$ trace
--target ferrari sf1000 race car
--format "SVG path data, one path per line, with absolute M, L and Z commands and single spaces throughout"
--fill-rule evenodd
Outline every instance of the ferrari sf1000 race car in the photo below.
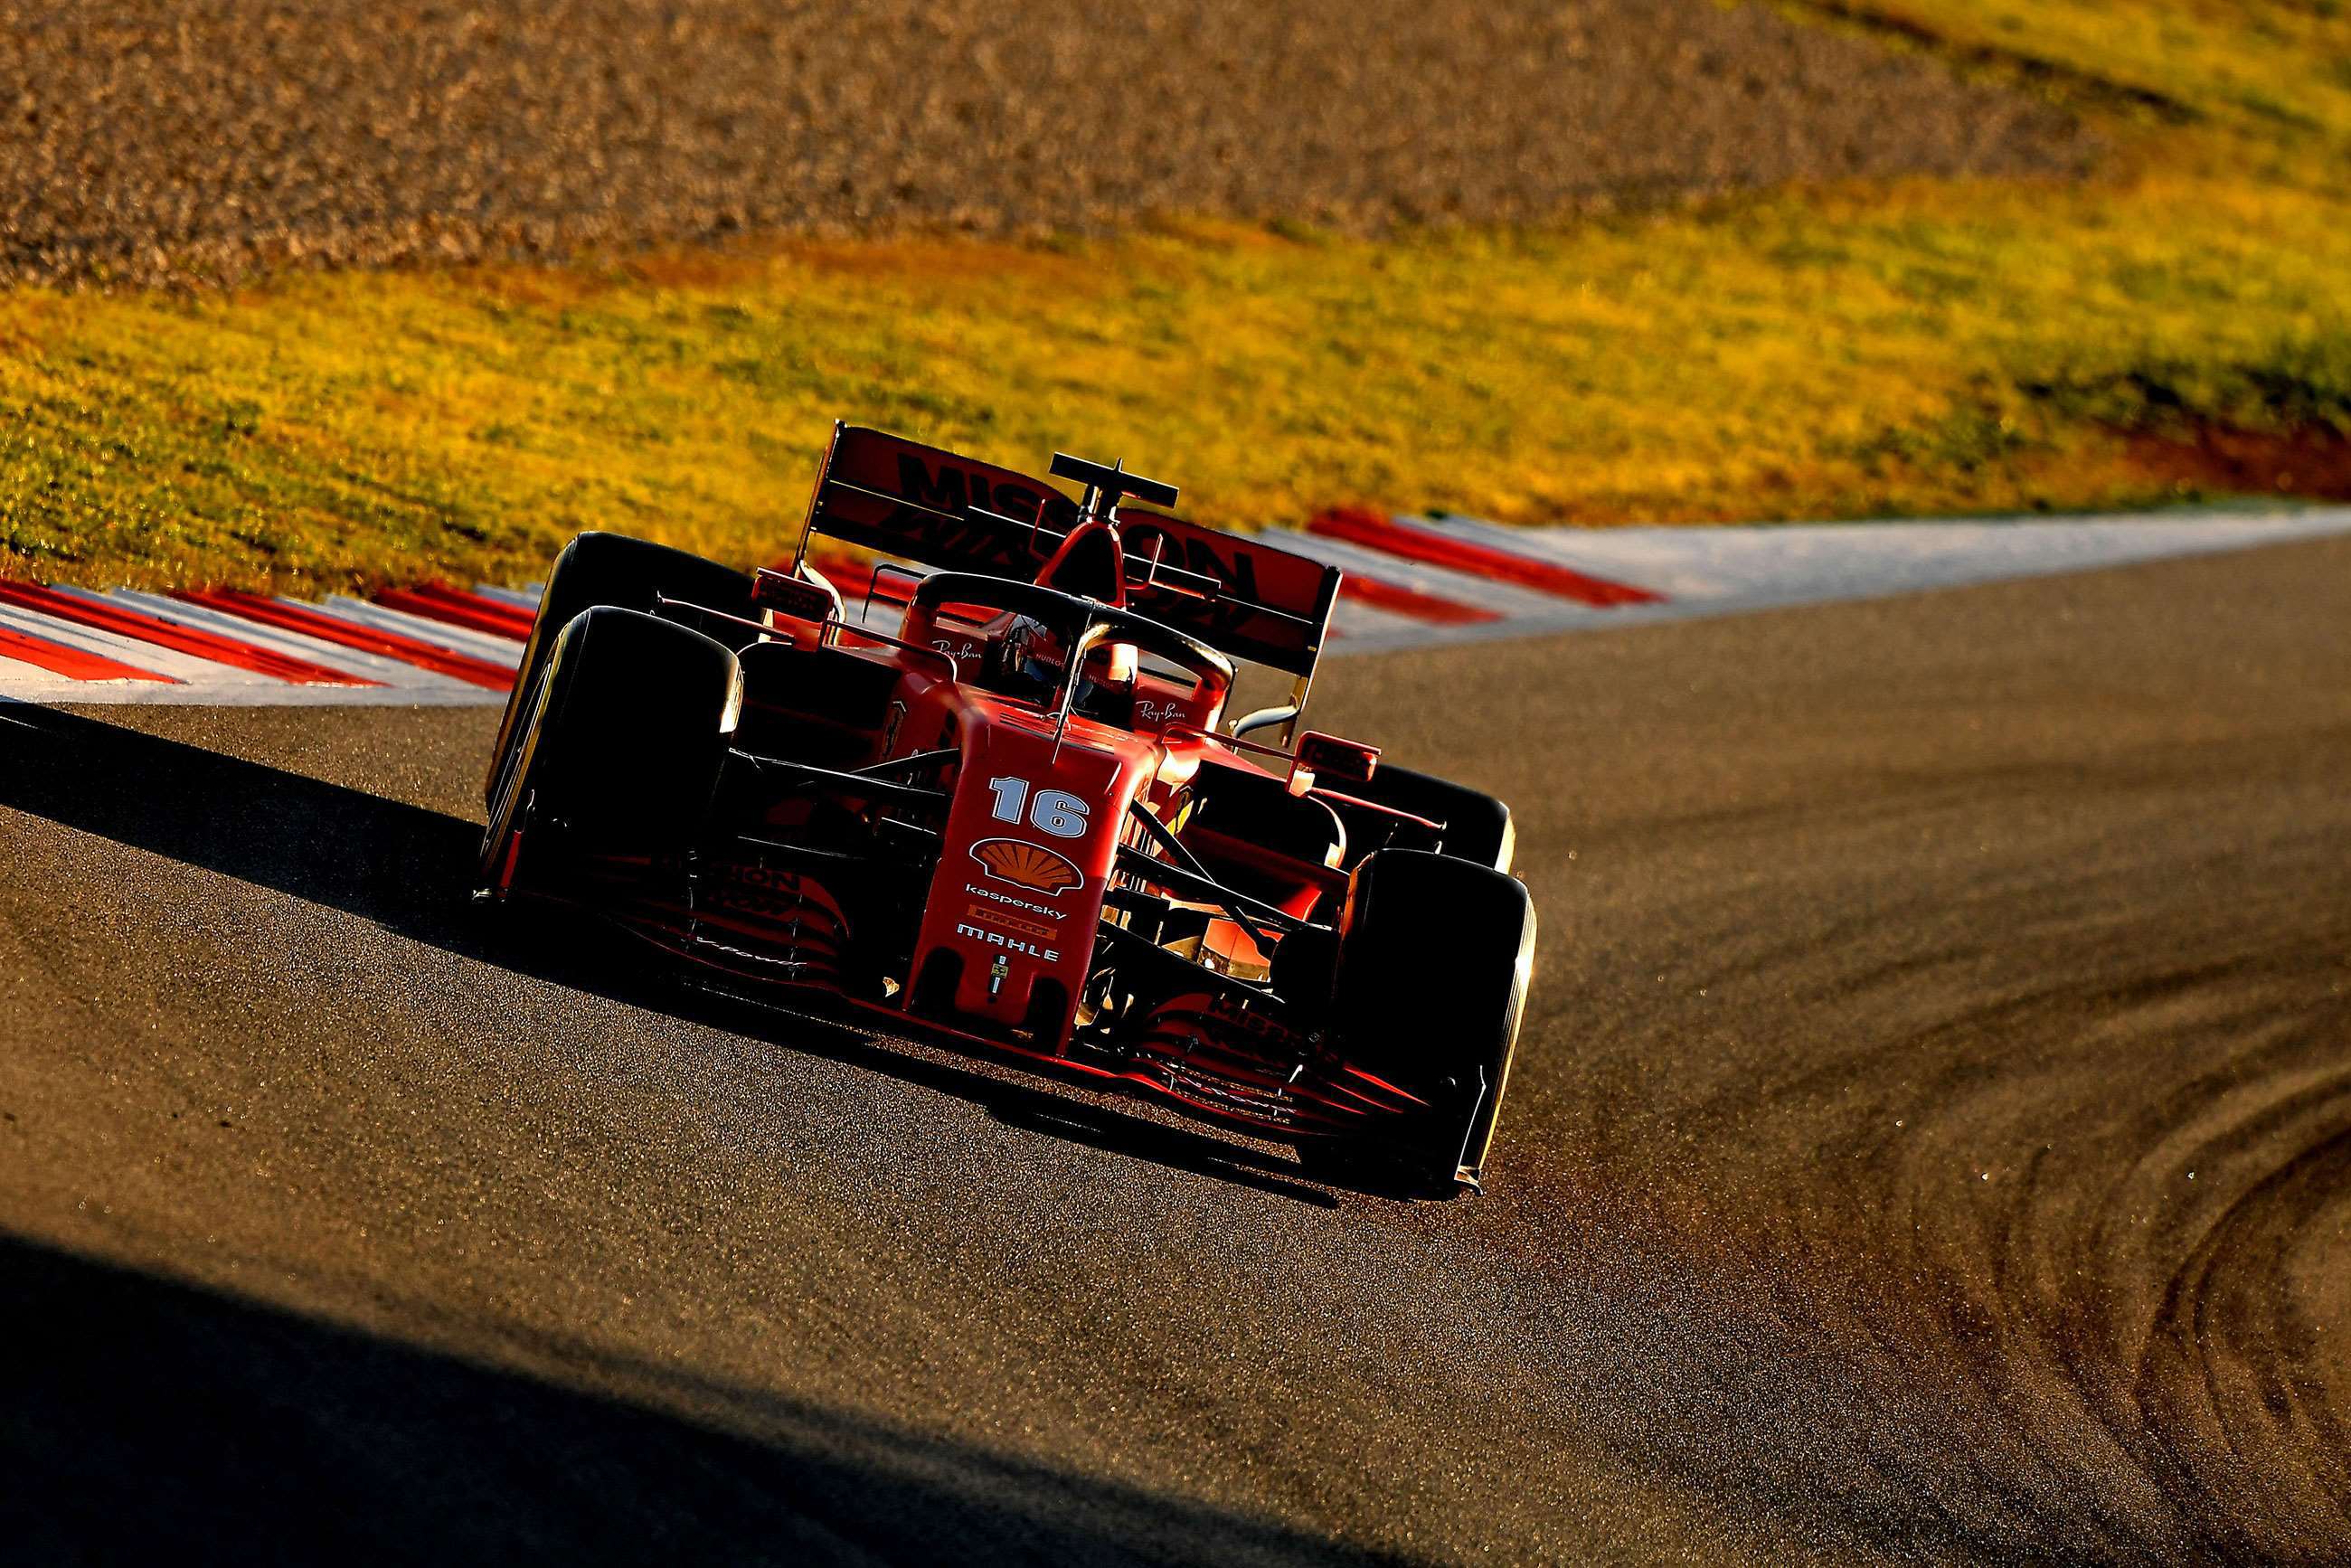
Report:
M 620 534 L 580 535 L 550 572 L 489 767 L 479 897 L 555 902 L 607 915 L 688 963 L 709 988 L 806 1012 L 867 1014 L 882 1029 L 1004 1052 L 1060 1074 L 1140 1090 L 1296 1147 L 1309 1173 L 1385 1190 L 1448 1194 L 1480 1184 L 1520 1026 L 1537 925 L 1525 887 L 1511 876 L 1511 814 L 1492 797 L 1381 761 L 1374 747 L 1300 729 L 1342 573 L 1304 557 L 1174 517 L 1175 486 L 1057 455 L 1050 473 L 1083 486 L 1081 500 L 1019 474 L 872 430 L 836 425 L 790 568 L 747 572 Z M 1290 676 L 1289 701 L 1228 718 L 1237 660 Z M 810 558 L 810 548 L 887 558 L 860 568 L 858 615 Z

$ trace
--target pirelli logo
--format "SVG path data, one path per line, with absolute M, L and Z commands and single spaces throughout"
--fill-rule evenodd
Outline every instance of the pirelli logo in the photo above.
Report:
M 1058 936 L 1055 927 L 1049 924 L 1015 915 L 998 907 L 973 904 L 967 906 L 967 914 L 970 918 L 1008 931 L 1040 939 L 1051 939 Z

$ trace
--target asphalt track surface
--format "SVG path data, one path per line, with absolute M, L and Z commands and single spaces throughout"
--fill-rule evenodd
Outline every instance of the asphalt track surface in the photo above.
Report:
M 1333 669 L 1322 720 L 1513 796 L 1544 929 L 1536 994 L 1490 1195 L 1415 1206 L 1299 1183 L 1281 1155 L 863 1037 L 703 1009 L 600 948 L 545 947 L 479 923 L 462 901 L 490 711 L 0 710 L 0 1307 L 12 1329 L 0 1403 L 0 1550 L 21 1560 L 925 1561 L 2340 1562 L 2349 1556 L 2351 1057 L 2351 540 L 2057 579 L 1543 642 L 1350 660 Z

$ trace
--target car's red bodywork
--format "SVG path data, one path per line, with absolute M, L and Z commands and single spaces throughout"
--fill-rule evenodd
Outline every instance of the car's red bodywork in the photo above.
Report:
M 943 1035 L 1082 1076 L 1143 1087 L 1189 1109 L 1285 1139 L 1364 1138 L 1426 1108 L 1417 1095 L 1350 1061 L 1320 1017 L 1353 865 L 1378 843 L 1422 844 L 1445 824 L 1347 792 L 1374 775 L 1374 748 L 1296 732 L 1340 584 L 1335 567 L 1164 515 L 1071 499 L 1035 479 L 873 431 L 837 426 L 793 562 L 759 577 L 751 613 L 662 598 L 659 610 L 737 648 L 742 705 L 707 826 L 681 861 L 608 855 L 561 879 L 529 874 L 528 802 L 495 799 L 484 873 L 492 897 L 529 892 L 586 904 L 656 940 L 735 993 L 862 1009 L 913 1032 Z M 856 589 L 902 608 L 893 626 L 862 626 L 811 564 L 810 541 L 826 538 L 922 564 L 932 571 L 862 569 Z M 1284 734 L 1279 747 L 1231 733 L 1229 654 L 1290 675 L 1291 700 L 1247 722 Z

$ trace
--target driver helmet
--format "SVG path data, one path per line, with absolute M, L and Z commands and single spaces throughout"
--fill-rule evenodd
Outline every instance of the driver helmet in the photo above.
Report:
M 1015 614 L 1004 635 L 1002 669 L 1011 694 L 1040 701 L 1050 697 L 1058 688 L 1067 664 L 1067 652 L 1059 637 L 1035 618 Z M 1112 643 L 1092 649 L 1080 675 L 1071 706 L 1096 717 L 1112 716 L 1120 699 L 1132 696 L 1139 667 L 1139 654 L 1134 643 Z
M 1045 624 L 1034 618 L 1015 614 L 1003 635 L 1002 668 L 1014 694 L 1041 700 L 1057 689 L 1066 661 L 1058 639 Z
M 1131 709 L 1140 659 L 1134 643 L 1113 643 L 1098 646 L 1089 653 L 1084 669 L 1081 670 L 1072 705 L 1077 711 L 1104 721 L 1123 724 L 1131 721 Z

